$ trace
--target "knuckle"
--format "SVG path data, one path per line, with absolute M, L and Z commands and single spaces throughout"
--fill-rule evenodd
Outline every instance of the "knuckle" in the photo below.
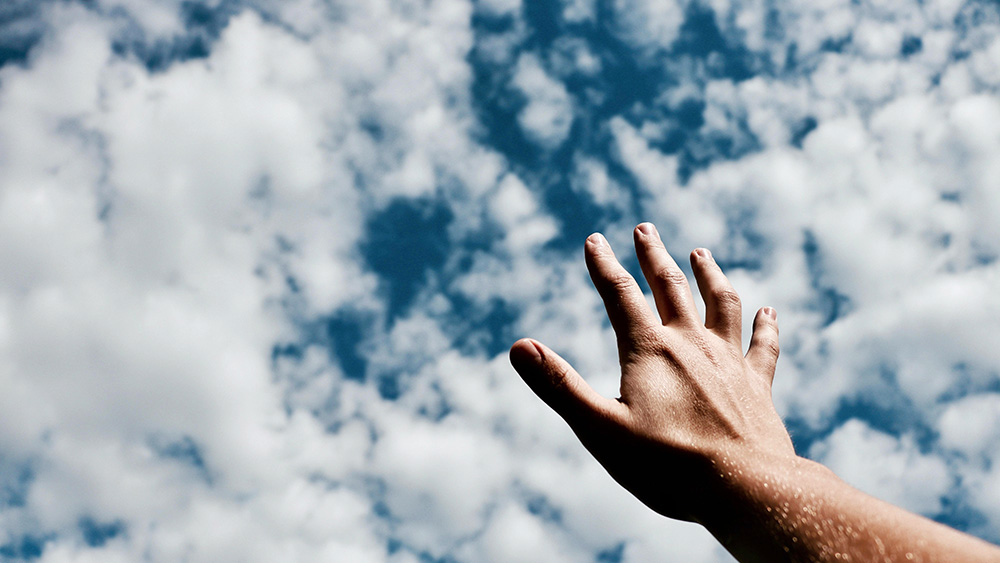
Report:
M 687 284 L 687 279 L 683 272 L 679 268 L 665 267 L 661 267 L 654 274 L 656 279 L 669 286 L 681 286 Z
M 561 395 L 571 390 L 572 380 L 570 376 L 570 372 L 568 367 L 560 365 L 552 365 L 549 370 L 549 378 L 551 389 L 554 393 Z
M 663 347 L 663 342 L 660 334 L 652 327 L 637 327 L 629 332 L 627 349 L 632 355 L 641 356 L 657 352 Z
M 780 351 L 780 347 L 778 341 L 773 339 L 767 339 L 760 343 L 760 345 L 764 352 L 770 356 L 775 357 L 779 355 Z
M 777 323 L 766 316 L 762 316 L 762 318 L 755 321 L 754 332 L 760 338 L 778 339 L 779 331 Z
M 605 280 L 608 287 L 620 293 L 626 291 L 631 290 L 635 283 L 634 279 L 628 273 L 620 272 L 622 273 L 617 273 L 607 276 Z
M 724 287 L 713 291 L 713 296 L 720 308 L 725 310 L 734 309 L 742 309 L 741 300 L 737 292 L 731 287 Z

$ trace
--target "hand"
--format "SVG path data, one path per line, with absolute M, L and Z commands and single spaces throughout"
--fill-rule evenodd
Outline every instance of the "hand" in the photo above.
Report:
M 738 295 L 708 251 L 700 248 L 691 253 L 692 268 L 707 309 L 704 324 L 700 321 L 686 277 L 667 252 L 653 224 L 643 223 L 633 231 L 639 263 L 653 293 L 660 321 L 655 318 L 634 278 L 620 265 L 606 240 L 599 234 L 590 235 L 585 244 L 586 263 L 592 279 L 603 300 L 617 339 L 621 370 L 620 399 L 608 399 L 595 392 L 565 360 L 539 342 L 526 338 L 515 343 L 510 352 L 511 363 L 532 390 L 567 422 L 584 445 L 620 484 L 655 511 L 673 518 L 701 522 L 726 503 L 725 486 L 744 463 L 792 461 L 796 456 L 789 436 L 773 405 L 770 392 L 778 354 L 778 334 L 775 312 L 768 307 L 757 311 L 748 353 L 741 354 L 741 305 Z
M 741 306 L 737 294 L 709 253 L 701 248 L 691 254 L 692 268 L 707 309 L 704 325 L 699 321 L 687 280 L 665 249 L 653 225 L 644 222 L 634 232 L 636 250 L 662 322 L 657 322 L 635 281 L 618 262 L 606 241 L 598 233 L 589 237 L 585 246 L 588 268 L 616 331 L 622 375 L 619 400 L 610 400 L 596 393 L 564 359 L 534 340 L 522 339 L 511 348 L 511 362 L 534 392 L 566 420 L 582 442 L 614 478 L 648 506 L 666 516 L 702 523 L 740 562 L 811 561 L 821 562 L 860 561 L 1000 561 L 1000 548 L 864 494 L 845 483 L 822 465 L 796 456 L 790 439 L 772 404 L 770 390 L 778 354 L 777 326 L 773 309 L 760 309 L 756 315 L 748 353 L 741 354 Z

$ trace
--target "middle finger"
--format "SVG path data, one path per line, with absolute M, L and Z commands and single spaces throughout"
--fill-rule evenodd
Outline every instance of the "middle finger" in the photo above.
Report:
M 647 222 L 637 226 L 634 232 L 635 245 L 641 268 L 653 294 L 662 323 L 666 325 L 674 321 L 690 324 L 696 322 L 698 317 L 689 283 L 683 272 L 666 250 L 654 225 Z

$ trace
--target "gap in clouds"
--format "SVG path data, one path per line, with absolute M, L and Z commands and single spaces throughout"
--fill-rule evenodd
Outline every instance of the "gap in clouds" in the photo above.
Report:
M 366 232 L 361 250 L 368 268 L 378 275 L 386 287 L 381 289 L 387 296 L 387 311 L 390 322 L 407 311 L 420 288 L 426 284 L 428 275 L 441 269 L 451 252 L 448 230 L 449 224 L 452 220 L 452 212 L 446 203 L 431 201 L 411 201 L 396 199 L 367 219 Z
M 454 217 L 451 208 L 442 199 L 396 199 L 367 217 L 365 231 L 356 249 L 360 258 L 379 279 L 378 294 L 384 299 L 385 307 L 381 313 L 349 304 L 316 319 L 300 319 L 297 323 L 300 336 L 299 341 L 276 344 L 272 352 L 272 361 L 301 361 L 309 346 L 320 346 L 328 350 L 330 361 L 338 363 L 344 379 L 360 382 L 373 381 L 382 399 L 397 400 L 407 389 L 412 374 L 392 368 L 387 371 L 371 365 L 370 357 L 378 351 L 376 342 L 380 335 L 411 316 L 416 308 L 425 308 L 429 299 L 438 301 L 431 308 L 451 346 L 463 354 L 492 357 L 505 350 L 515 337 L 514 326 L 520 313 L 516 305 L 499 298 L 489 298 L 483 303 L 450 288 L 454 282 L 471 271 L 479 255 L 492 252 L 498 228 L 487 221 L 480 230 L 467 233 L 456 241 L 449 234 Z M 288 281 L 292 294 L 297 292 L 294 277 Z M 449 410 L 446 404 L 434 416 L 445 416 Z
M 42 554 L 46 543 L 52 539 L 52 536 L 40 536 L 26 535 L 13 542 L 0 545 L 0 557 L 16 560 L 31 560 L 39 558 Z
M 121 521 L 105 522 L 100 522 L 88 517 L 83 517 L 78 524 L 85 543 L 89 546 L 95 548 L 99 548 L 118 537 L 127 533 L 127 528 Z
M 69 3 L 79 4 L 108 18 L 115 29 L 115 37 L 111 43 L 112 53 L 122 57 L 133 56 L 142 61 L 150 72 L 162 72 L 174 63 L 207 58 L 213 45 L 232 17 L 247 7 L 239 0 L 224 0 L 212 2 L 201 2 L 194 0 L 171 1 L 177 8 L 181 32 L 167 35 L 153 35 L 120 3 L 95 0 L 68 0 Z M 0 67 L 9 62 L 25 63 L 31 50 L 43 35 L 38 16 L 39 10 L 58 2 L 54 0 L 8 0 L 0 9 Z
M 184 32 L 168 37 L 151 37 L 138 22 L 131 20 L 127 12 L 122 14 L 122 20 L 116 40 L 112 42 L 112 50 L 116 55 L 124 57 L 133 56 L 141 60 L 150 72 L 162 72 L 174 64 L 196 59 L 206 59 L 210 54 L 211 48 L 232 17 L 244 9 L 241 2 L 234 0 L 225 0 L 213 6 L 206 3 L 188 0 L 179 3 L 180 20 Z M 117 13 L 112 9 L 112 15 Z
M 30 0 L 9 0 L 0 5 L 0 67 L 9 64 L 25 64 L 33 47 L 37 44 L 43 34 L 42 26 L 37 19 L 37 2 Z

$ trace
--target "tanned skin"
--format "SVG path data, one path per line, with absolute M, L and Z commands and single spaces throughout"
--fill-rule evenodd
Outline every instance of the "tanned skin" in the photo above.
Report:
M 665 248 L 653 224 L 642 223 L 633 231 L 638 260 L 655 299 L 658 317 L 650 309 L 635 279 L 620 265 L 607 241 L 599 234 L 590 235 L 585 244 L 586 264 L 616 333 L 621 369 L 620 399 L 602 397 L 560 356 L 534 339 L 521 339 L 510 349 L 511 362 L 529 387 L 567 422 L 576 435 L 613 478 L 653 510 L 665 516 L 703 524 L 740 562 L 808 561 L 907 562 L 1000 562 L 998 547 L 866 495 L 843 482 L 824 466 L 796 455 L 789 435 L 771 400 L 771 387 L 779 351 L 776 312 L 767 306 L 756 313 L 748 353 L 742 354 L 740 298 L 707 249 L 697 249 L 690 254 L 692 269 L 707 309 L 704 321 L 699 318 L 687 278 Z

